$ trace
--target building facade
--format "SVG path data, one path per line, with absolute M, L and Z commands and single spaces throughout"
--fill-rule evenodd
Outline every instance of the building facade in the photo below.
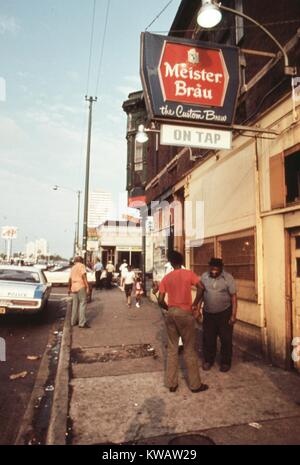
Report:
M 215 43 L 239 46 L 241 84 L 234 125 L 251 129 L 233 129 L 233 144 L 230 150 L 208 150 L 162 146 L 158 143 L 156 134 L 150 134 L 146 149 L 146 162 L 147 170 L 145 191 L 148 207 L 155 200 L 162 205 L 155 214 L 156 232 L 167 229 L 169 233 L 154 242 L 154 266 L 161 267 L 167 250 L 174 248 L 185 254 L 186 265 L 200 275 L 205 271 L 210 257 L 214 255 L 223 258 L 227 270 L 234 275 L 238 285 L 239 312 L 235 333 L 236 342 L 247 350 L 285 368 L 300 367 L 295 348 L 300 336 L 300 100 L 294 86 L 300 81 L 284 74 L 283 61 L 275 45 L 261 29 L 234 15 L 224 13 L 222 23 L 211 31 L 201 29 L 195 22 L 201 2 L 194 0 L 182 0 L 169 35 Z M 221 3 L 244 13 L 265 25 L 287 51 L 291 65 L 300 68 L 300 3 L 292 0 L 286 2 L 230 0 Z M 201 240 L 197 237 L 187 237 L 187 218 L 198 203 L 202 208 Z M 182 234 L 176 234 L 176 216 L 181 218 Z M 162 206 L 164 201 L 176 203 L 176 207 Z M 262 50 L 265 55 L 254 53 Z
M 110 259 L 116 267 L 122 264 L 123 260 L 127 260 L 128 265 L 129 263 L 134 268 L 141 269 L 142 247 L 142 229 L 139 223 L 135 223 L 117 220 L 115 221 L 108 221 L 97 228 L 98 236 L 98 255 L 101 259 L 104 265 L 106 265 Z

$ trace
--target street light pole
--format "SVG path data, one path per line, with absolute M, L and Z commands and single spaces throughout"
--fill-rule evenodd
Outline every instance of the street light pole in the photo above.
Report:
M 79 251 L 80 245 L 79 239 L 79 235 L 80 217 L 80 199 L 81 191 L 79 190 L 77 191 L 78 201 L 78 205 L 77 220 L 76 237 L 76 252 L 78 255 Z
M 80 200 L 81 192 L 80 190 L 76 191 L 67 187 L 59 186 L 60 185 L 55 185 L 54 187 L 53 185 L 53 190 L 57 191 L 57 190 L 61 189 L 65 190 L 70 191 L 77 194 L 77 221 L 75 230 L 74 245 L 74 256 L 79 253 L 80 245 L 79 237 L 80 217 Z
M 92 117 L 92 111 L 93 103 L 97 101 L 97 97 L 93 98 L 94 97 L 87 97 L 86 95 L 85 99 L 89 102 L 89 120 L 88 129 L 87 152 L 86 161 L 85 184 L 85 189 L 84 208 L 83 229 L 82 248 L 82 252 L 84 256 L 84 262 L 86 265 L 87 259 L 87 250 L 88 228 L 88 214 L 89 192 L 89 188 L 90 166 L 90 157 L 91 139 Z

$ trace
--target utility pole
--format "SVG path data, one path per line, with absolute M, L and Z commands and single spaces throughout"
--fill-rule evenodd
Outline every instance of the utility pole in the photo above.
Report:
M 85 184 L 85 189 L 84 208 L 83 229 L 82 248 L 82 252 L 84 255 L 84 262 L 86 265 L 87 259 L 87 250 L 88 228 L 88 213 L 89 191 L 89 187 L 90 165 L 90 157 L 91 139 L 92 117 L 92 111 L 93 103 L 98 101 L 96 96 L 95 98 L 86 96 L 85 98 L 89 103 L 89 120 L 88 129 L 87 152 L 86 161 Z
M 74 257 L 75 255 L 75 254 L 79 254 L 80 246 L 79 236 L 80 218 L 80 198 L 81 192 L 79 189 L 77 192 L 77 199 L 78 197 L 77 204 L 77 214 L 76 233 L 75 250 Z

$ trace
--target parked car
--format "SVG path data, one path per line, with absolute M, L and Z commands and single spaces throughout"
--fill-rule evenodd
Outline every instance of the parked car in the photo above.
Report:
M 52 270 L 45 271 L 44 273 L 47 279 L 47 281 L 53 285 L 62 285 L 67 286 L 69 281 L 70 275 L 70 273 L 72 266 L 68 264 L 67 266 L 59 267 L 57 267 Z M 90 286 L 91 288 L 95 283 L 95 275 L 94 271 L 87 267 L 87 279 Z
M 40 313 L 47 305 L 51 290 L 51 284 L 47 282 L 46 278 L 42 271 L 36 268 L 5 265 L 0 265 L 0 316 L 3 315 L 15 313 L 34 314 Z

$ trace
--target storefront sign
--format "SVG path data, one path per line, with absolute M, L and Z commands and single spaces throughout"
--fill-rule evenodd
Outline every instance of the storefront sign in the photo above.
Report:
M 8 226 L 4 226 L 3 228 L 2 226 L 2 231 L 1 235 L 2 239 L 16 239 L 17 237 L 17 228 L 15 227 Z
M 234 119 L 236 106 L 240 83 L 239 76 L 239 55 L 238 48 L 234 47 L 182 39 L 147 33 L 142 33 L 141 42 L 141 74 L 147 109 L 151 119 L 184 121 L 195 122 L 207 125 L 231 125 Z
M 208 129 L 209 128 L 192 127 L 173 125 L 166 125 L 161 125 L 160 142 L 163 145 L 170 145 L 177 146 L 213 149 L 231 149 L 232 135 L 231 131 Z

